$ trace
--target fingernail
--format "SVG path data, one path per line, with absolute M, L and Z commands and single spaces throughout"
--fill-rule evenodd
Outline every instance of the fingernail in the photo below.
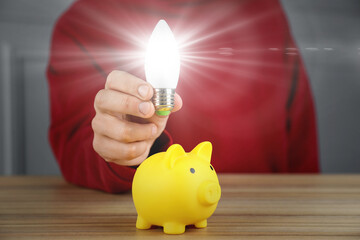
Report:
M 152 128 L 152 136 L 155 136 L 157 133 L 157 128 L 158 127 L 154 126 Z
M 146 115 L 150 112 L 151 108 L 151 107 L 149 102 L 143 102 L 139 104 L 139 110 L 142 114 Z
M 148 95 L 150 89 L 149 88 L 147 85 L 142 85 L 138 88 L 138 92 L 142 98 L 146 98 Z

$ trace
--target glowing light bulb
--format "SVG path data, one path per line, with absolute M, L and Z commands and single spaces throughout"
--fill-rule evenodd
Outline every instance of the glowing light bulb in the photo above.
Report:
M 146 54 L 145 63 L 145 73 L 147 81 L 154 87 L 154 94 L 153 101 L 158 115 L 169 115 L 174 106 L 174 96 L 179 77 L 180 69 L 180 58 L 177 44 L 174 35 L 165 20 L 160 20 L 155 27 L 149 41 Z

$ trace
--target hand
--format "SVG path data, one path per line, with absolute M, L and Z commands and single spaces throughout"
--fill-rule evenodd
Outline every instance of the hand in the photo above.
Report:
M 128 73 L 115 70 L 110 73 L 107 77 L 105 88 L 99 91 L 95 98 L 94 105 L 96 114 L 92 121 L 92 126 L 94 133 L 93 146 L 95 151 L 108 162 L 113 162 L 120 165 L 137 165 L 146 159 L 153 144 L 156 138 L 158 138 L 165 128 L 169 116 L 159 116 L 155 114 L 155 108 L 151 100 L 153 93 L 153 89 L 150 84 Z M 175 105 L 172 112 L 178 111 L 182 106 L 182 101 L 179 95 L 175 94 Z

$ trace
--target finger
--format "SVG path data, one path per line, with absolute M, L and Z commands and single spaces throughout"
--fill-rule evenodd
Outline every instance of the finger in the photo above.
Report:
M 175 92 L 174 101 L 174 107 L 171 112 L 173 113 L 178 111 L 182 108 L 183 102 L 181 96 L 176 93 Z
M 182 107 L 183 104 L 182 99 L 176 92 L 174 98 L 175 98 L 174 103 L 174 107 L 171 113 L 179 111 Z M 150 119 L 146 119 L 129 116 L 129 121 L 133 122 L 144 123 L 148 123 Z M 155 114 L 155 116 L 157 116 L 160 118 L 152 118 L 155 119 L 161 119 L 158 121 L 162 122 L 166 122 L 166 116 L 159 116 Z
M 100 134 L 112 139 L 120 142 L 129 143 L 139 141 L 147 140 L 155 137 L 157 133 L 157 128 L 155 124 L 150 123 L 146 124 L 142 124 L 120 120 L 116 117 L 106 114 L 97 114 L 92 121 L 92 127 L 95 133 Z
M 111 114 L 115 113 L 128 114 L 139 117 L 144 118 L 148 118 L 152 116 L 155 112 L 154 105 L 149 101 L 144 102 L 137 98 L 133 96 L 120 92 L 112 90 L 100 90 L 97 94 L 95 98 L 95 109 L 98 111 L 107 112 Z
M 105 89 L 110 89 L 122 92 L 136 97 L 142 100 L 149 100 L 152 98 L 153 94 L 153 89 L 151 85 L 143 80 L 123 71 L 114 70 L 108 75 L 105 86 Z
M 145 152 L 138 157 L 130 160 L 117 159 L 113 159 L 112 162 L 118 164 L 118 165 L 127 166 L 137 166 L 141 164 L 148 156 L 150 151 L 150 146 L 152 145 L 149 145 L 149 146 Z
M 154 123 L 158 128 L 158 132 L 157 136 L 159 136 L 163 130 L 164 130 L 169 117 L 169 114 L 168 116 L 164 116 L 155 114 L 150 118 L 149 117 L 148 121 Z M 172 113 L 179 111 L 182 107 L 183 104 L 182 99 L 176 92 L 175 95 L 174 107 L 172 111 Z
M 156 114 L 154 114 L 151 118 L 147 119 L 149 123 L 153 123 L 156 127 L 157 128 L 157 132 L 155 136 L 155 138 L 159 137 L 164 130 L 166 126 L 169 116 L 159 116 Z
M 172 113 L 179 111 L 181 109 L 183 104 L 182 99 L 179 94 L 175 93 L 174 98 L 174 106 L 172 110 L 171 109 L 171 113 Z M 162 115 L 154 114 L 160 119 L 167 119 L 168 115 Z
M 148 151 L 149 147 L 148 146 L 148 142 L 142 141 L 131 143 L 122 143 L 101 135 L 95 134 L 93 141 L 93 147 L 96 152 L 103 158 L 108 161 L 117 162 L 122 165 L 130 165 L 126 163 L 144 155 Z

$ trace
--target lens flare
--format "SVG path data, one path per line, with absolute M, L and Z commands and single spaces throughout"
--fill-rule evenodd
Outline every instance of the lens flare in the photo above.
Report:
M 210 17 L 206 17 L 205 13 L 199 17 L 195 7 L 178 5 L 177 8 L 182 10 L 175 14 L 159 10 L 150 10 L 144 7 L 132 5 L 127 9 L 123 6 L 113 10 L 113 14 L 106 15 L 98 9 L 89 7 L 82 10 L 83 18 L 92 20 L 84 22 L 78 21 L 73 24 L 78 29 L 87 29 L 95 34 L 91 40 L 91 44 L 82 45 L 81 39 L 69 39 L 71 43 L 75 42 L 82 51 L 74 51 L 74 47 L 64 48 L 56 54 L 59 59 L 57 67 L 66 69 L 68 71 L 79 71 L 79 68 L 91 66 L 98 71 L 88 72 L 84 78 L 92 79 L 98 78 L 98 83 L 92 82 L 88 84 L 97 87 L 102 84 L 108 73 L 115 69 L 126 71 L 141 78 L 145 78 L 144 68 L 149 37 L 156 22 L 155 14 L 160 19 L 165 17 L 170 24 L 177 43 L 181 65 L 181 73 L 180 80 L 183 84 L 196 85 L 193 74 L 200 76 L 223 86 L 231 88 L 231 83 L 217 79 L 208 69 L 214 70 L 228 74 L 232 73 L 243 81 L 263 81 L 273 85 L 277 83 L 269 80 L 267 75 L 259 77 L 260 72 L 253 69 L 260 66 L 271 68 L 283 67 L 282 62 L 272 62 L 257 58 L 252 56 L 264 54 L 285 54 L 285 49 L 279 46 L 267 45 L 260 46 L 255 44 L 259 39 L 266 42 L 266 36 L 256 30 L 248 31 L 255 25 L 266 22 L 268 17 L 276 14 L 277 9 L 272 9 L 261 11 L 257 14 L 242 18 L 238 21 L 227 24 L 223 24 L 228 15 L 238 14 L 239 8 L 232 5 L 235 1 L 228 4 L 225 0 L 221 7 L 216 7 Z M 237 42 L 243 43 L 254 42 L 254 44 L 231 46 L 231 37 L 237 34 Z M 179 68 L 170 65 L 167 71 L 172 71 L 174 76 L 178 76 Z M 172 49 L 166 45 L 169 41 L 158 43 L 165 49 Z M 148 65 L 157 62 L 161 58 L 146 61 Z M 169 62 L 162 60 L 162 65 L 167 66 Z M 163 51 L 159 55 L 165 55 L 170 51 Z M 142 14 L 134 14 L 135 7 L 138 12 Z M 245 30 L 251 34 L 241 34 Z M 231 36 L 228 38 L 221 38 L 227 35 Z M 195 16 L 194 20 L 191 18 L 187 16 Z M 100 71 L 103 78 L 99 78 Z M 157 54 L 152 54 L 156 58 Z M 148 16 L 149 21 L 145 20 Z M 188 4 L 192 4 L 189 0 Z

